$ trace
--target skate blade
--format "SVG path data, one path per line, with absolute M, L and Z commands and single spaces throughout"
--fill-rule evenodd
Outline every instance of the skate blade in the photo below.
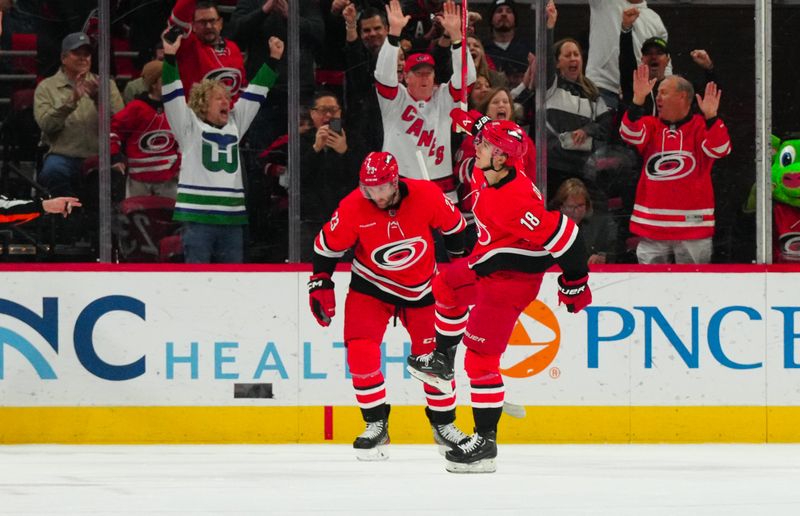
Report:
M 444 380 L 432 375 L 415 370 L 411 366 L 407 366 L 407 369 L 410 375 L 419 380 L 439 390 L 444 394 L 453 394 L 452 380 Z
M 473 463 L 459 463 L 448 461 L 446 461 L 446 469 L 448 472 L 461 474 L 462 473 L 494 473 L 496 470 L 496 462 L 494 458 L 489 459 L 485 459 L 477 461 Z
M 384 445 L 379 445 L 374 448 L 368 449 L 355 449 L 356 455 L 357 460 L 362 461 L 383 461 L 389 459 L 388 447 Z

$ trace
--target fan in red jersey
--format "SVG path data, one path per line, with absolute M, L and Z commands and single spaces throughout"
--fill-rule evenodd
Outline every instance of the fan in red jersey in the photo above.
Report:
M 364 159 L 360 172 L 360 185 L 341 201 L 329 222 L 325 224 L 315 240 L 313 263 L 314 274 L 308 283 L 311 310 L 320 325 L 328 326 L 335 314 L 334 284 L 331 278 L 338 260 L 351 248 L 354 252 L 349 289 L 345 303 L 344 334 L 349 370 L 366 429 L 353 443 L 360 460 L 381 460 L 387 458 L 389 408 L 381 365 L 381 345 L 387 324 L 392 318 L 399 319 L 410 335 L 412 353 L 419 354 L 431 352 L 434 346 L 434 309 L 431 283 L 436 271 L 432 231 L 440 231 L 450 256 L 462 256 L 465 223 L 459 212 L 433 182 L 399 177 L 399 168 L 395 156 L 386 152 L 372 152 Z M 427 404 L 426 413 L 432 427 L 435 441 L 444 448 L 452 449 L 468 437 L 454 425 L 456 400 L 451 382 L 446 393 L 426 384 L 424 388 Z
M 586 251 L 576 225 L 560 212 L 546 210 L 540 193 L 528 177 L 511 166 L 527 151 L 524 132 L 515 122 L 495 119 L 482 125 L 475 138 L 476 157 L 472 188 L 476 197 L 473 210 L 478 231 L 478 242 L 469 257 L 458 261 L 435 277 L 433 287 L 437 310 L 436 350 L 424 355 L 413 354 L 408 358 L 409 372 L 427 384 L 438 386 L 444 390 L 452 379 L 456 348 L 463 335 L 466 348 L 465 367 L 470 383 L 475 432 L 469 439 L 446 453 L 446 470 L 456 473 L 496 471 L 496 433 L 504 402 L 504 385 L 499 370 L 500 360 L 519 315 L 537 296 L 544 272 L 556 262 L 564 272 L 558 277 L 559 299 L 573 314 L 591 303 Z M 441 321 L 448 321 L 447 331 L 442 331 Z
M 223 22 L 217 7 L 217 2 L 213 0 L 176 0 L 169 22 L 170 26 L 176 26 L 182 29 L 185 40 L 181 45 L 177 58 L 185 93 L 187 98 L 193 85 L 201 82 L 205 79 L 219 80 L 226 86 L 234 101 L 238 99 L 239 90 L 244 88 L 245 76 L 243 55 L 236 43 L 221 36 Z M 268 62 L 274 71 L 277 67 Z

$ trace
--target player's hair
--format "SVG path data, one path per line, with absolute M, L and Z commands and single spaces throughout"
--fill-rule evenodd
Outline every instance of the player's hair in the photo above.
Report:
M 569 197 L 574 195 L 576 196 L 580 195 L 584 197 L 586 205 L 586 216 L 590 215 L 592 212 L 592 202 L 587 187 L 580 179 L 575 178 L 571 178 L 564 181 L 559 187 L 550 204 L 550 208 L 554 210 L 559 210 Z
M 386 14 L 384 10 L 380 10 L 374 7 L 368 7 L 359 12 L 357 21 L 358 25 L 359 33 L 361 29 L 361 21 L 372 18 L 378 16 L 381 20 L 384 26 L 388 29 L 389 26 L 388 21 Z
M 596 101 L 599 96 L 599 91 L 596 85 L 588 78 L 584 75 L 584 71 L 580 70 L 578 78 L 576 82 L 580 87 L 585 95 L 592 101 Z M 555 42 L 553 49 L 554 57 L 557 63 L 563 46 L 567 43 L 571 43 L 575 44 L 582 56 L 583 55 L 583 51 L 579 42 L 573 38 L 565 38 Z
M 222 82 L 210 79 L 204 79 L 203 81 L 193 86 L 189 97 L 188 106 L 201 120 L 205 120 L 207 113 L 210 96 L 214 89 L 219 88 L 223 90 L 230 100 L 230 94 Z

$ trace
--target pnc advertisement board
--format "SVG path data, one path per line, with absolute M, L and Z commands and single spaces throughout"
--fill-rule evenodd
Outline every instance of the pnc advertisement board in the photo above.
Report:
M 4 290 L 0 296 L 0 396 L 5 407 L 84 406 L 209 406 L 244 405 L 307 406 L 355 406 L 342 339 L 342 314 L 350 274 L 336 272 L 338 314 L 329 328 L 318 327 L 307 308 L 306 272 L 195 272 L 188 274 L 149 272 L 5 272 Z M 578 315 L 556 306 L 556 274 L 547 274 L 538 300 L 528 307 L 518 321 L 501 364 L 509 401 L 522 405 L 591 406 L 798 406 L 800 397 L 800 275 L 775 273 L 623 273 L 592 274 L 594 304 Z M 404 370 L 410 343 L 401 325 L 389 325 L 384 341 L 384 370 L 390 402 L 396 405 L 423 405 L 422 386 Z M 233 397 L 236 384 L 270 384 L 269 395 L 258 399 Z M 458 376 L 461 404 L 468 404 L 466 378 Z

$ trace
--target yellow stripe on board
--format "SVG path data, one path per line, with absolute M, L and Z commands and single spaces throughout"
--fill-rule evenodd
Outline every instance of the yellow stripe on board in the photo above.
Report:
M 0 407 L 0 444 L 53 443 L 88 444 L 307 443 L 350 443 L 364 428 L 358 407 L 334 407 L 331 422 L 332 439 L 325 441 L 325 407 Z M 519 419 L 503 416 L 499 431 L 499 440 L 503 443 L 599 443 L 800 442 L 800 407 L 538 407 L 527 407 L 527 418 Z M 423 407 L 393 406 L 389 429 L 392 443 L 432 443 L 431 432 Z M 469 434 L 473 426 L 471 408 L 462 406 L 457 409 L 457 424 Z

